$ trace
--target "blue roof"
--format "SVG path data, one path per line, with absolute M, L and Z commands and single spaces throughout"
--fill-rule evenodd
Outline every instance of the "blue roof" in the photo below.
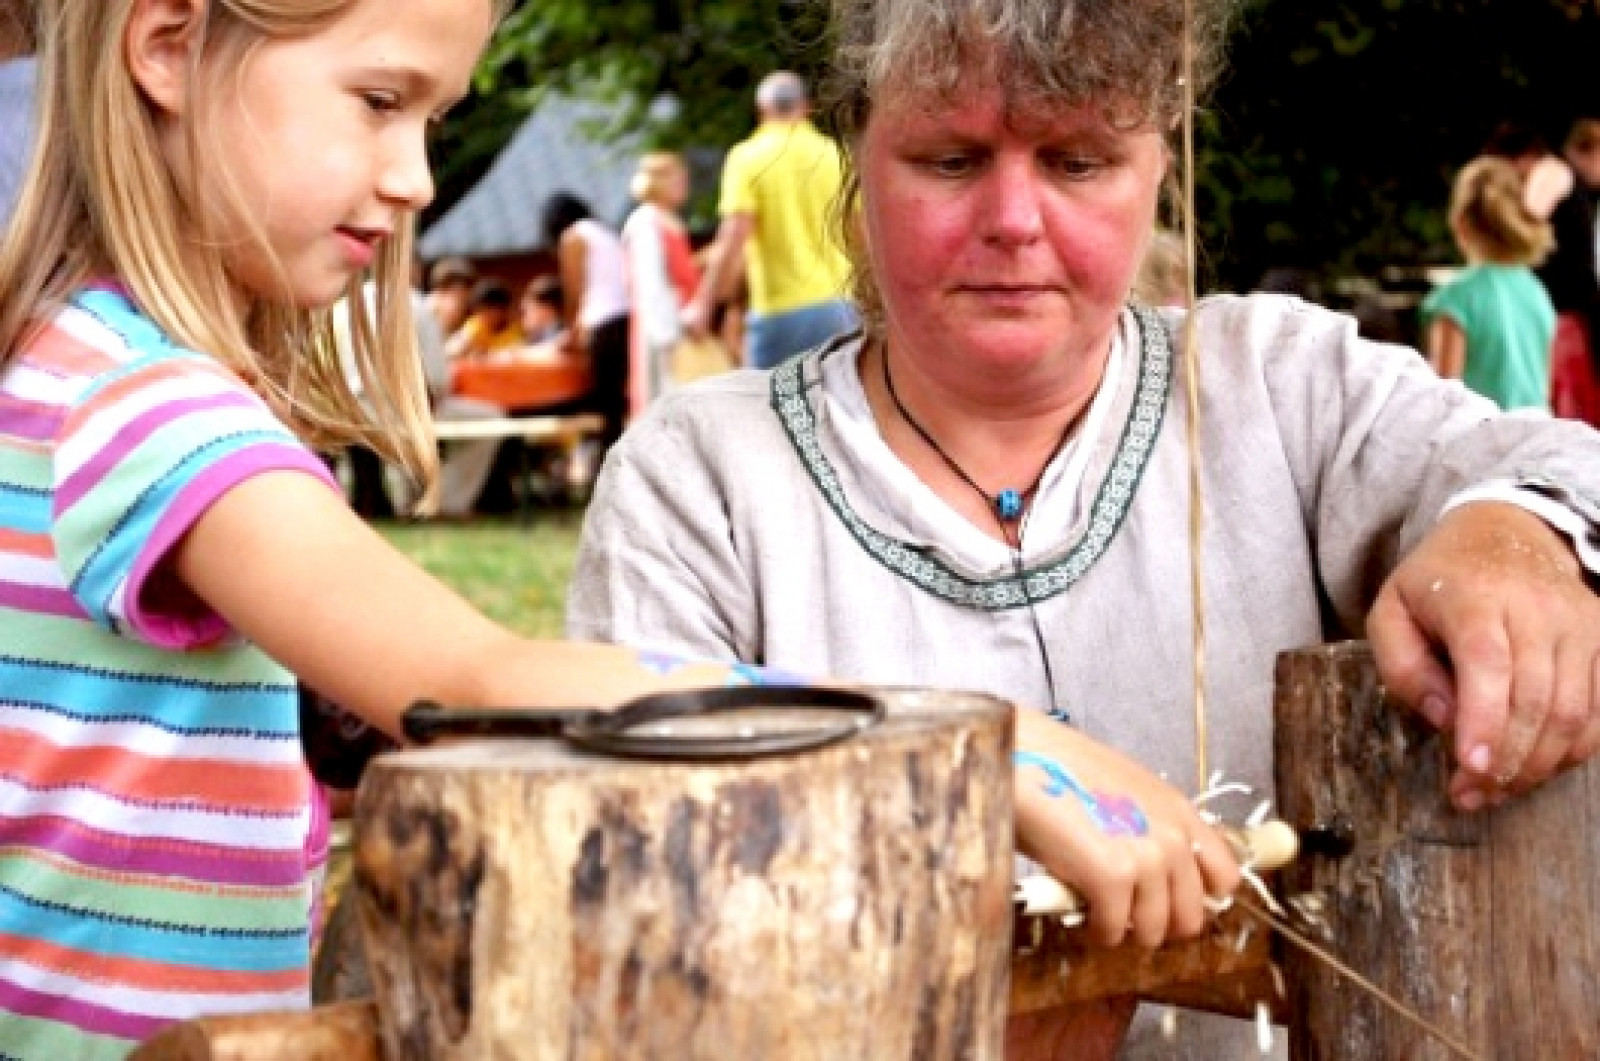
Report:
M 583 197 L 598 220 L 619 227 L 631 207 L 628 185 L 642 148 L 640 137 L 630 134 L 606 143 L 597 138 L 611 117 L 605 104 L 549 94 L 523 124 L 477 185 L 423 233 L 418 247 L 420 256 L 429 261 L 445 256 L 490 257 L 535 252 L 546 248 L 540 224 L 546 199 L 560 190 Z

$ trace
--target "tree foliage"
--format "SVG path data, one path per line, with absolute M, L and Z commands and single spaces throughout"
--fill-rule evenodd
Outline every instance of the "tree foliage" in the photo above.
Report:
M 1246 0 L 1230 48 L 1230 71 L 1203 116 L 1200 205 L 1209 257 L 1223 281 L 1245 287 L 1270 266 L 1294 266 L 1327 272 L 1370 273 L 1384 265 L 1454 260 L 1444 214 L 1453 172 L 1476 153 L 1499 121 L 1512 119 L 1533 125 L 1557 148 L 1575 111 L 1600 101 L 1594 61 L 1600 53 L 1600 10 L 1589 0 Z
M 611 103 L 615 120 L 608 132 L 641 131 L 659 147 L 727 146 L 748 134 L 754 123 L 753 96 L 756 83 L 770 70 L 791 69 L 813 78 L 822 66 L 825 3 L 813 0 L 518 0 L 495 36 L 479 68 L 473 97 L 448 122 L 436 144 L 442 207 L 467 187 L 547 91 L 579 93 Z
M 1557 145 L 1575 108 L 1600 100 L 1594 57 L 1600 54 L 1600 0 L 1240 0 L 1228 72 L 1199 119 L 1199 208 L 1209 279 L 1231 286 L 1249 286 L 1270 266 L 1295 266 L 1325 272 L 1371 272 L 1383 265 L 1448 260 L 1453 256 L 1443 214 L 1453 170 L 1472 156 L 1498 121 L 1514 117 L 1539 126 Z M 813 75 L 823 66 L 823 0 L 523 0 L 510 13 L 480 67 L 475 98 L 448 123 L 439 145 L 442 205 L 470 184 L 546 90 L 580 91 L 614 103 L 615 130 L 641 130 L 662 146 L 729 145 L 751 129 L 753 85 L 777 67 Z

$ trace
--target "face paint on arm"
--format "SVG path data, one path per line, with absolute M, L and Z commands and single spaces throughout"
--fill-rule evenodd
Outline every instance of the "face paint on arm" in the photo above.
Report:
M 805 676 L 774 668 L 741 663 L 727 664 L 728 670 L 724 684 L 728 686 L 814 686 L 815 681 Z M 650 673 L 662 677 L 670 676 L 692 666 L 725 665 L 715 661 L 677 656 L 660 652 L 642 651 L 636 656 L 640 667 Z
M 738 663 L 731 666 L 729 676 L 726 684 L 730 686 L 744 685 L 765 686 L 806 686 L 816 684 L 813 680 L 797 674 L 774 668 Z
M 1033 752 L 1017 751 L 1014 756 L 1017 768 L 1032 766 L 1043 772 L 1046 778 L 1042 788 L 1046 795 L 1056 798 L 1069 794 L 1076 798 L 1099 829 L 1108 836 L 1143 836 L 1148 834 L 1148 822 L 1138 804 L 1128 797 L 1090 791 L 1059 762 Z

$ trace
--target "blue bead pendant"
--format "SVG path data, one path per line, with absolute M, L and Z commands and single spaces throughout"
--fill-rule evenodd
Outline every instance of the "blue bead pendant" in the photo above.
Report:
M 996 494 L 994 500 L 995 511 L 1002 520 L 1009 522 L 1017 520 L 1022 513 L 1023 503 L 1021 494 L 1013 489 L 1005 489 Z

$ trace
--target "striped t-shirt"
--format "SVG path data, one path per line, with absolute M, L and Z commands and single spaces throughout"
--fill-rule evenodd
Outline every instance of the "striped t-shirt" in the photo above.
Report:
M 0 1057 L 36 1060 L 117 1058 L 173 1020 L 213 1013 L 303 1007 L 308 1001 L 309 896 L 307 860 L 310 784 L 301 753 L 293 677 L 172 582 L 162 560 L 213 501 L 251 475 L 288 468 L 327 479 L 327 472 L 239 379 L 210 358 L 176 347 L 116 289 L 83 290 L 0 370 Z

